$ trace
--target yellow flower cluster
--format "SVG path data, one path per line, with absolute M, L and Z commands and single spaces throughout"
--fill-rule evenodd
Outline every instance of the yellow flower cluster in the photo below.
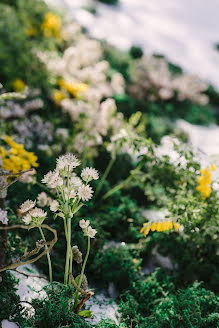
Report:
M 6 136 L 4 136 L 3 139 L 10 147 L 11 148 L 7 151 L 4 147 L 0 147 L 0 155 L 2 159 L 3 164 L 3 168 L 9 171 L 16 173 L 21 171 L 30 169 L 33 165 L 33 167 L 38 167 L 37 159 L 38 159 L 36 155 L 32 152 L 29 152 L 25 150 L 23 145 L 15 142 L 12 137 Z
M 53 37 L 57 39 L 60 39 L 61 33 L 61 21 L 60 17 L 56 15 L 51 12 L 47 12 L 49 13 L 46 13 L 44 20 L 41 26 L 41 28 L 45 37 Z
M 24 82 L 20 79 L 15 79 L 13 82 L 13 86 L 15 91 L 18 92 L 20 92 L 25 89 L 26 86 Z
M 199 185 L 195 188 L 203 195 L 203 198 L 204 200 L 210 196 L 211 192 L 211 185 L 210 187 L 212 180 L 212 175 L 211 171 L 217 170 L 215 165 L 211 165 L 209 171 L 208 167 L 204 168 L 205 169 L 200 170 L 201 175 L 198 177 L 198 181 Z
M 79 99 L 83 93 L 87 91 L 88 87 L 88 85 L 84 83 L 77 83 L 71 82 L 69 83 L 64 80 L 65 79 L 60 79 L 58 82 L 60 87 L 65 90 L 67 91 L 76 98 L 78 98 Z
M 163 219 L 163 221 L 155 222 L 150 222 L 144 223 L 142 228 L 140 232 L 143 233 L 144 233 L 145 238 L 149 233 L 151 231 L 158 231 L 158 232 L 171 230 L 172 229 L 178 230 L 180 228 L 180 224 L 176 222 L 172 222 L 171 220 L 164 221 Z
M 59 105 L 63 99 L 67 98 L 66 92 L 65 94 L 63 91 L 56 89 L 55 89 L 53 93 L 53 98 L 56 104 Z

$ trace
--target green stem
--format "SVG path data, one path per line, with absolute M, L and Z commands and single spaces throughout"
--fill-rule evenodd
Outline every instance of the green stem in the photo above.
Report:
M 82 281 L 84 273 L 84 272 L 86 265 L 90 250 L 90 238 L 88 235 L 88 242 L 87 251 L 84 261 L 82 268 L 82 269 L 78 285 L 78 288 L 82 287 L 81 286 Z M 79 293 L 77 289 L 75 296 L 74 307 L 75 308 L 77 306 L 78 302 L 78 295 Z
M 72 248 L 70 251 L 70 261 L 69 276 L 69 281 L 68 283 L 70 286 L 71 282 L 72 268 L 73 262 L 72 264 L 73 259 Z
M 52 267 L 51 260 L 49 252 L 45 253 L 47 254 L 47 257 L 49 269 L 49 275 L 50 283 L 52 283 Z M 41 227 L 39 227 L 39 230 L 41 234 L 43 241 L 46 242 L 46 241 L 43 231 Z M 46 251 L 48 248 L 48 247 L 46 244 L 45 247 Z
M 114 157 L 113 159 L 112 157 L 101 179 L 97 187 L 96 192 L 94 198 L 95 199 L 98 195 L 99 194 L 106 179 L 115 161 Z
M 132 178 L 132 176 L 131 174 L 128 178 L 119 184 L 117 185 L 109 191 L 103 196 L 103 199 L 106 199 L 107 198 L 116 192 L 121 189 L 129 183 Z
M 63 217 L 64 227 L 66 240 L 66 242 L 68 238 L 67 231 L 66 219 L 64 218 Z
M 135 170 L 130 171 L 130 174 L 126 180 L 125 180 L 113 188 L 102 197 L 102 199 L 106 199 L 107 198 L 113 194 L 117 191 L 123 188 L 133 179 L 134 179 L 136 172 L 140 171 L 143 165 L 143 164 L 141 161 L 140 163 Z
M 66 257 L 65 270 L 64 283 L 66 286 L 68 282 L 69 272 L 69 263 L 70 259 L 71 245 L 71 218 L 67 218 L 67 246 Z

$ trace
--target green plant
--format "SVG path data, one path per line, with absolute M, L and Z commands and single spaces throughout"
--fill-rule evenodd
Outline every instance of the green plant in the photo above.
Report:
M 20 299 L 18 295 L 16 295 L 16 285 L 18 281 L 10 272 L 4 272 L 6 273 L 0 275 L 0 280 L 1 278 L 0 285 L 0 322 L 4 319 L 9 319 L 14 312 L 17 304 L 19 303 Z
M 25 31 L 25 27 L 18 16 L 17 9 L 0 3 L 0 46 L 2 50 L 0 56 L 0 63 L 2 68 L 0 76 L 0 80 L 7 89 L 11 89 L 13 85 L 13 80 L 20 79 L 26 84 L 30 86 L 37 87 L 40 85 L 43 88 L 48 88 L 48 75 L 45 67 L 34 52 L 32 43 L 27 38 Z
M 133 257 L 131 252 L 125 244 L 124 246 L 120 244 L 120 245 L 107 248 L 104 252 L 100 250 L 96 255 L 93 262 L 92 267 L 92 271 L 95 272 L 95 281 L 101 281 L 101 283 L 106 285 L 111 282 L 113 282 L 115 286 L 119 291 L 123 291 L 130 288 L 131 284 L 138 272 L 138 268 L 141 262 L 140 260 L 136 261 L 137 262 L 133 261 Z M 135 254 L 137 258 L 139 254 Z
M 132 46 L 129 51 L 129 52 L 133 59 L 134 57 L 134 59 L 141 58 L 143 56 L 143 52 L 141 48 L 141 47 L 136 46 Z
M 53 283 L 43 288 L 48 295 L 43 299 L 37 298 L 32 300 L 31 305 L 35 311 L 33 316 L 28 319 L 28 314 L 24 307 L 22 315 L 18 310 L 14 317 L 14 321 L 19 323 L 25 328 L 29 327 L 52 328 L 60 328 L 66 326 L 77 328 L 91 328 L 90 324 L 86 323 L 81 317 L 75 314 L 70 310 L 69 305 L 73 297 L 75 290 L 70 286 L 66 286 L 62 284 L 58 283 Z
M 159 327 L 163 328 L 170 327 L 177 327 L 182 328 L 186 327 L 203 328 L 209 328 L 207 327 L 217 328 L 218 324 L 219 317 L 218 313 L 219 307 L 219 298 L 213 293 L 201 287 L 200 283 L 196 282 L 185 290 L 180 290 L 174 295 L 170 295 L 162 300 L 154 307 L 154 311 L 144 322 L 145 325 L 150 328 L 154 328 Z

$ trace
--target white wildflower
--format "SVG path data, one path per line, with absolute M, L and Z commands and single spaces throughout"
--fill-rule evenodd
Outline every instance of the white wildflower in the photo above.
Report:
M 79 226 L 83 229 L 89 228 L 88 227 L 90 223 L 90 222 L 91 221 L 82 219 L 81 221 L 80 219 Z
M 36 203 L 36 201 L 28 200 L 26 200 L 20 207 L 20 209 L 21 213 L 25 213 L 29 211 L 30 210 L 35 207 Z
M 47 214 L 47 213 L 40 208 L 37 208 L 37 207 L 33 209 L 28 213 L 30 214 L 32 218 L 45 218 Z
M 32 169 L 34 170 L 25 173 L 21 175 L 18 179 L 20 182 L 25 183 L 33 183 L 34 179 L 34 175 L 36 174 L 36 170 Z
M 66 138 L 67 140 L 68 134 L 68 130 L 64 128 L 58 128 L 56 131 L 56 135 L 62 138 L 63 142 Z
M 68 153 L 68 154 L 60 156 L 57 160 L 57 167 L 56 165 L 57 170 L 66 170 L 73 171 L 71 170 L 81 164 L 80 163 L 80 162 L 75 155 Z
M 81 185 L 78 189 L 78 195 L 79 199 L 82 199 L 83 201 L 87 201 L 92 198 L 93 191 L 91 187 L 89 185 L 85 186 L 86 185 Z
M 8 223 L 7 211 L 0 209 L 0 222 L 3 222 L 1 223 L 7 225 Z
M 26 214 L 23 218 L 24 223 L 27 225 L 29 225 L 32 220 L 32 216 L 28 213 L 29 214 Z
M 37 199 L 37 203 L 40 207 L 44 207 L 48 204 L 48 200 L 47 195 L 45 192 L 40 192 L 42 193 L 38 194 Z
M 65 199 L 68 200 L 68 199 L 72 199 L 76 198 L 76 191 L 70 187 L 69 188 L 65 187 L 67 188 L 64 188 Z
M 81 175 L 82 179 L 86 182 L 88 183 L 89 182 L 94 179 L 95 180 L 97 180 L 99 178 L 98 171 L 96 169 L 87 167 L 83 169 Z
M 56 188 L 58 186 L 62 186 L 63 184 L 63 179 L 59 176 L 59 172 L 57 171 L 49 171 L 44 177 L 42 180 L 43 183 L 48 184 L 46 185 L 50 188 Z
M 57 200 L 53 200 L 50 205 L 50 210 L 53 212 L 57 212 L 58 208 L 59 208 L 59 204 Z
M 47 197 L 47 206 L 50 206 L 53 201 L 54 200 L 50 197 Z
M 73 187 L 77 189 L 79 187 L 83 184 L 81 179 L 80 178 L 76 176 L 72 176 L 69 181 L 69 184 Z
M 87 230 L 87 236 L 91 237 L 89 238 L 94 238 L 97 232 L 97 230 L 92 228 L 90 225 Z

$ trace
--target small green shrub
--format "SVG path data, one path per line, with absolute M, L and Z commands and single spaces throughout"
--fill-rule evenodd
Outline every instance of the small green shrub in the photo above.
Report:
M 141 47 L 136 46 L 132 46 L 129 51 L 130 54 L 132 58 L 137 59 L 137 58 L 141 58 L 143 55 L 143 49 L 142 51 Z
M 140 278 L 132 280 L 130 290 L 125 292 L 122 296 L 120 306 L 120 311 L 122 315 L 122 321 L 130 327 L 130 322 L 137 323 L 142 317 L 146 317 L 151 314 L 151 312 L 154 306 L 161 298 L 165 297 L 170 293 L 175 290 L 172 278 L 163 271 L 161 269 L 157 269 L 154 273 L 150 274 L 145 280 L 139 279 Z
M 16 287 L 15 287 L 18 281 L 9 271 L 8 271 L 0 275 L 1 282 L 0 283 L 0 322 L 4 319 L 9 319 L 9 318 L 14 312 L 17 304 L 19 303 L 20 299 L 18 295 L 16 295 Z
M 114 247 L 110 247 L 104 251 L 99 251 L 95 257 L 91 268 L 94 273 L 96 282 L 101 281 L 101 283 L 106 285 L 111 282 L 113 282 L 115 286 L 119 291 L 123 291 L 130 288 L 132 281 L 135 277 L 138 271 L 137 266 L 133 261 L 133 257 L 129 249 L 125 246 L 120 246 L 116 247 L 112 246 Z
M 74 289 L 69 286 L 64 286 L 63 284 L 55 283 L 53 285 L 49 285 L 43 288 L 47 292 L 47 296 L 43 299 L 37 299 L 32 300 L 32 305 L 35 311 L 35 315 L 28 319 L 24 319 L 25 311 L 22 317 L 19 312 L 15 318 L 15 320 L 24 328 L 32 327 L 49 328 L 60 328 L 64 327 L 85 328 L 89 328 L 91 327 L 84 319 L 77 315 L 72 312 L 69 308 L 69 304 L 73 297 Z
M 150 317 L 145 320 L 146 327 L 151 328 L 155 328 L 159 327 L 161 328 L 174 327 L 183 328 L 187 327 L 200 328 L 218 328 L 219 316 L 218 312 L 219 310 L 219 298 L 212 292 L 200 287 L 200 283 L 195 282 L 191 287 L 189 287 L 184 291 L 180 291 L 175 295 L 169 295 L 168 297 L 164 298 L 154 307 L 153 312 Z
M 122 315 L 121 321 L 130 327 L 131 323 L 133 328 L 162 328 L 177 327 L 182 328 L 189 327 L 198 328 L 217 327 L 218 320 L 219 298 L 212 292 L 200 287 L 200 283 L 196 282 L 185 290 L 179 290 L 177 292 L 170 278 L 159 270 L 149 276 L 143 283 L 133 284 L 134 289 L 132 292 L 128 292 L 122 297 L 122 301 L 120 305 L 120 311 Z

